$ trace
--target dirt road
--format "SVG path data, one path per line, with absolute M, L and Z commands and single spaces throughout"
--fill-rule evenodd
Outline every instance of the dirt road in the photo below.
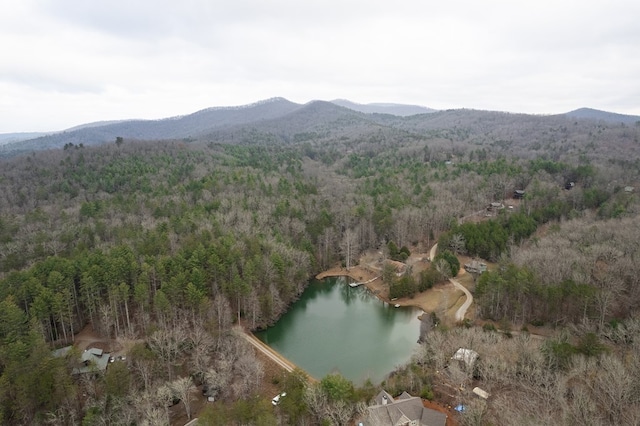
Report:
M 455 317 L 456 322 L 465 320 L 464 319 L 467 311 L 473 301 L 473 297 L 471 293 L 462 285 L 456 280 L 452 278 L 452 279 L 448 280 L 458 289 L 464 292 L 466 296 L 465 302 L 459 308 L 456 312 Z
M 429 259 L 432 263 L 434 258 L 435 257 L 437 252 L 437 248 L 438 244 L 437 243 L 431 248 L 430 252 L 429 257 Z
M 267 345 L 252 334 L 245 331 L 241 328 L 236 327 L 235 332 L 267 357 L 285 370 L 291 373 L 295 368 L 302 370 L 293 363 Z M 317 379 L 316 379 L 305 372 L 310 382 L 317 382 Z
M 236 328 L 235 331 L 237 335 L 241 337 L 277 364 L 288 372 L 292 372 L 296 367 L 293 363 L 288 360 L 261 341 L 252 334 L 250 334 L 239 328 Z
M 458 289 L 464 292 L 466 296 L 466 300 L 458 309 L 455 314 L 455 322 L 463 321 L 467 311 L 470 306 L 473 302 L 473 297 L 471 293 L 461 284 L 455 279 L 451 278 L 449 281 Z M 436 242 L 430 251 L 430 259 L 432 262 L 436 255 L 437 249 L 438 244 Z

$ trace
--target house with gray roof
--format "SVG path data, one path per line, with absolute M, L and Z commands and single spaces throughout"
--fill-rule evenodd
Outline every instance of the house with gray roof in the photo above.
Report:
M 405 391 L 395 399 L 384 390 L 378 394 L 374 400 L 374 405 L 368 407 L 368 412 L 366 417 L 362 423 L 363 426 L 445 426 L 446 422 L 447 416 L 441 412 L 424 407 L 421 398 L 412 396 Z
M 110 355 L 101 349 L 97 348 L 91 348 L 84 351 L 81 356 L 81 363 L 80 367 L 73 369 L 73 374 L 79 374 L 91 372 L 96 372 L 105 371 L 109 362 Z
M 83 351 L 76 367 L 73 368 L 72 373 L 73 375 L 101 372 L 105 371 L 109 363 L 110 357 L 110 353 L 105 353 L 102 349 L 96 348 L 90 348 Z M 56 350 L 52 352 L 52 356 L 60 358 L 67 357 L 71 352 L 73 346 L 68 346 Z

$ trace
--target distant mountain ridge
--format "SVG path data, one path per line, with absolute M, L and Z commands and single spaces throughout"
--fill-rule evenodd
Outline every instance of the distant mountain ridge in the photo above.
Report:
M 304 133 L 312 130 L 325 134 L 325 130 L 320 130 L 326 123 L 342 119 L 362 120 L 359 126 L 371 125 L 371 121 L 366 121 L 363 113 L 356 110 L 358 104 L 345 101 L 351 108 L 324 101 L 312 101 L 304 105 L 295 103 L 280 97 L 276 97 L 245 105 L 207 108 L 187 115 L 170 117 L 157 120 L 125 120 L 109 122 L 97 122 L 81 125 L 64 131 L 41 135 L 31 139 L 23 138 L 19 143 L 8 143 L 0 149 L 0 156 L 45 149 L 60 148 L 67 144 L 89 146 L 114 141 L 117 137 L 142 140 L 166 140 L 171 139 L 200 140 L 207 137 L 218 137 L 238 132 L 238 128 L 248 126 L 257 126 L 278 134 L 281 141 L 287 141 L 290 137 L 284 134 L 297 129 L 296 133 Z M 427 108 L 395 104 L 378 104 L 368 107 L 385 114 L 403 116 L 413 112 L 424 113 L 431 110 Z M 287 117 L 287 132 L 283 132 L 283 123 L 273 121 Z
M 118 136 L 128 140 L 176 140 L 223 143 L 293 143 L 309 141 L 326 141 L 336 138 L 343 140 L 355 140 L 389 138 L 422 135 L 442 129 L 463 125 L 474 127 L 497 128 L 511 125 L 513 120 L 533 126 L 544 126 L 550 123 L 576 119 L 603 120 L 608 122 L 632 124 L 640 121 L 640 117 L 606 112 L 586 108 L 552 116 L 541 116 L 461 109 L 455 110 L 439 111 L 420 106 L 395 104 L 357 104 L 346 100 L 314 101 L 304 104 L 295 103 L 283 98 L 273 98 L 246 105 L 208 108 L 186 115 L 156 120 L 128 120 L 89 123 L 59 132 L 44 134 L 0 134 L 0 156 L 10 156 L 37 150 L 61 148 L 68 144 L 91 146 L 115 141 Z
M 282 116 L 288 114 L 302 106 L 282 98 L 271 99 L 240 107 L 207 108 L 187 115 L 155 120 L 125 120 L 103 125 L 93 123 L 89 125 L 83 125 L 64 131 L 16 143 L 3 145 L 2 150 L 21 152 L 62 147 L 67 144 L 84 145 L 94 145 L 112 141 L 117 137 L 128 139 L 151 140 L 184 139 L 194 139 L 218 129 L 258 122 Z
M 429 113 L 435 112 L 437 110 L 426 107 L 416 105 L 412 105 L 389 103 L 379 103 L 359 104 L 343 99 L 337 99 L 330 102 L 340 106 L 367 114 L 372 114 L 376 113 L 381 114 L 387 114 L 399 116 L 406 116 Z
M 575 110 L 565 113 L 566 116 L 575 118 L 601 120 L 609 122 L 619 122 L 629 124 L 640 122 L 640 116 L 620 114 L 611 112 L 588 108 L 580 108 Z
M 32 139 L 47 135 L 50 133 L 42 132 L 19 132 L 15 133 L 0 133 L 0 145 L 14 143 Z
M 107 125 L 118 124 L 129 121 L 135 121 L 135 119 L 129 119 L 125 120 L 112 120 L 102 121 L 87 123 L 79 125 L 64 130 L 62 131 L 67 132 L 74 131 L 89 128 L 107 126 Z M 53 133 L 59 133 L 57 132 L 50 132 Z

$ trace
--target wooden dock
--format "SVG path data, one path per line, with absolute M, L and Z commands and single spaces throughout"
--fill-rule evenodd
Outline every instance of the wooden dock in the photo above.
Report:
M 370 283 L 380 278 L 381 278 L 381 276 L 377 276 L 375 277 L 370 279 L 370 280 L 363 282 L 358 282 L 350 283 L 349 286 L 352 287 L 357 287 L 361 285 L 365 285 Z

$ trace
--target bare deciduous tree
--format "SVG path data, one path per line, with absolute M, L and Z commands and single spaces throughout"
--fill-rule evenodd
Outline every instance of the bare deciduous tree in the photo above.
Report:
M 181 400 L 185 409 L 188 419 L 191 419 L 191 402 L 193 401 L 193 397 L 192 392 L 196 389 L 190 377 L 182 377 L 170 383 L 169 386 L 175 397 Z
M 438 259 L 434 264 L 437 271 L 446 279 L 452 278 L 451 277 L 452 273 L 451 268 L 448 262 L 444 259 Z
M 227 299 L 220 293 L 214 300 L 213 305 L 214 315 L 216 319 L 218 326 L 218 331 L 221 332 L 224 330 L 228 329 L 231 323 L 231 309 Z
M 357 234 L 353 230 L 347 229 L 344 234 L 343 238 L 340 245 L 343 255 L 345 259 L 345 264 L 348 271 L 351 267 L 353 262 L 357 256 L 359 251 L 357 240 Z
M 150 337 L 148 341 L 149 346 L 165 363 L 169 380 L 172 376 L 172 367 L 180 353 L 181 346 L 186 338 L 186 331 L 181 327 L 176 327 L 178 328 L 161 329 L 154 332 Z
M 235 364 L 235 369 L 240 377 L 238 381 L 243 383 L 238 389 L 243 393 L 237 396 L 243 397 L 246 396 L 246 392 L 254 390 L 258 388 L 264 376 L 264 366 L 262 362 L 256 358 L 253 350 L 249 350 L 243 353 Z
M 212 336 L 200 325 L 196 324 L 192 328 L 189 333 L 188 339 L 191 347 L 191 358 L 192 372 L 201 377 L 207 369 L 210 363 L 213 350 L 215 346 L 215 342 Z

